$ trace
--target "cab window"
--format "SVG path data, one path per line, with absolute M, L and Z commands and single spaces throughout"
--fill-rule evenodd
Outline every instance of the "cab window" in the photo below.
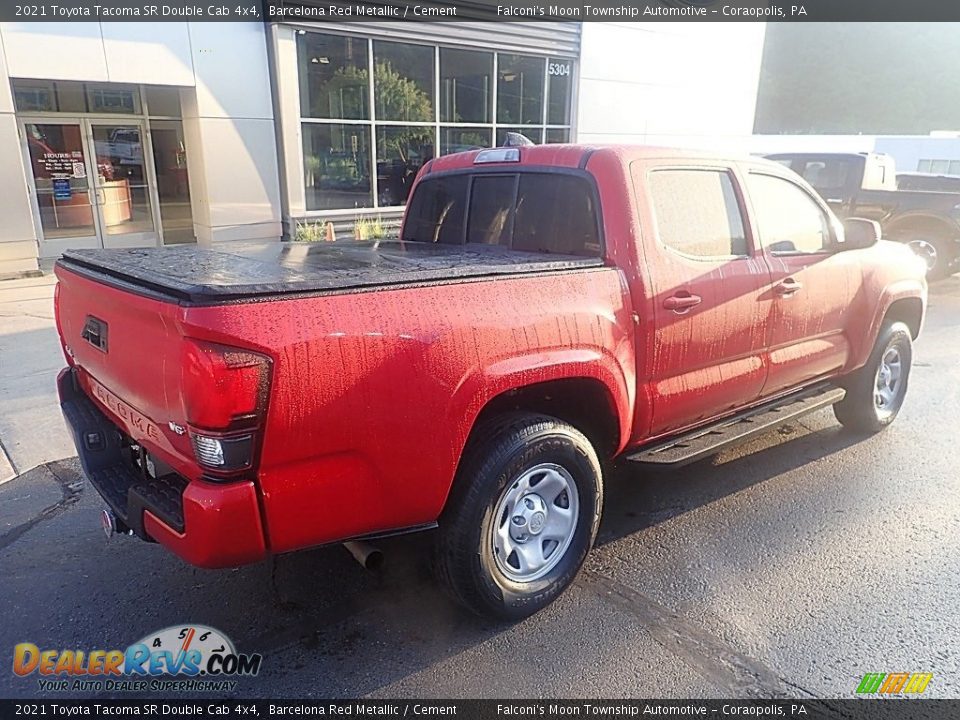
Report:
M 654 170 L 649 179 L 658 238 L 662 244 L 678 253 L 695 259 L 741 257 L 749 255 L 743 219 L 731 176 L 724 170 Z
M 424 179 L 418 184 L 407 210 L 403 236 L 404 241 L 433 242 L 447 244 L 493 245 L 528 252 L 598 257 L 602 254 L 598 208 L 593 187 L 586 178 L 568 173 L 544 172 L 498 173 L 461 173 Z
M 784 179 L 770 175 L 751 173 L 748 177 L 747 183 L 758 226 L 760 242 L 775 255 L 788 254 L 807 254 L 829 252 L 833 250 L 833 245 L 828 216 L 809 194 L 798 186 Z

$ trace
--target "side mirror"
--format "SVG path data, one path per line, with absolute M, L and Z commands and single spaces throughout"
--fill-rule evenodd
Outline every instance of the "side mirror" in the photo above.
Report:
M 879 223 L 874 221 L 860 218 L 848 218 L 843 222 L 844 232 L 844 241 L 840 246 L 841 250 L 863 249 L 874 246 L 881 239 L 881 229 Z

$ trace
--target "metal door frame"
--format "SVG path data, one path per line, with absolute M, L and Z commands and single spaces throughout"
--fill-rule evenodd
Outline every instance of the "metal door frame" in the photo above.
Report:
M 98 249 L 107 247 L 106 241 L 108 237 L 105 230 L 97 185 L 96 149 L 92 133 L 93 125 L 135 126 L 140 130 L 145 176 L 153 225 L 154 242 L 129 245 L 140 247 L 163 246 L 163 240 L 156 172 L 153 160 L 153 148 L 146 118 L 140 115 L 133 116 L 110 114 L 88 114 L 35 113 L 17 115 L 18 128 L 30 202 L 37 234 L 40 258 L 56 258 L 67 248 L 81 248 Z M 33 163 L 30 153 L 26 124 L 71 125 L 80 126 L 82 148 L 88 181 L 87 191 L 93 212 L 94 234 L 60 238 L 45 239 L 44 235 Z M 131 233 L 147 237 L 150 233 Z
M 153 165 L 152 144 L 149 137 L 147 122 L 142 116 L 131 117 L 114 115 L 105 117 L 99 116 L 87 116 L 83 118 L 86 134 L 86 141 L 90 149 L 95 174 L 97 173 L 96 154 L 96 144 L 93 134 L 93 126 L 135 127 L 139 130 L 145 183 L 153 226 L 153 231 L 126 233 L 111 237 L 106 231 L 106 224 L 103 214 L 103 204 L 100 200 L 100 189 L 95 187 L 97 212 L 99 223 L 101 247 L 106 248 L 110 247 L 107 242 L 108 238 L 115 237 L 131 236 L 132 242 L 115 244 L 111 247 L 153 247 L 162 246 L 162 233 L 159 212 L 157 181 Z M 100 175 L 94 174 L 93 185 L 97 184 Z M 155 239 L 152 243 L 146 241 L 152 233 Z

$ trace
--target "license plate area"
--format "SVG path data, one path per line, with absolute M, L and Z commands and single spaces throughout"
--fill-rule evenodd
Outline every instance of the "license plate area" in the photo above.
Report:
M 157 480 L 174 473 L 172 467 L 153 457 L 141 444 L 120 432 L 122 453 L 127 464 L 145 480 Z
M 144 441 L 161 443 L 165 439 L 158 426 L 148 418 L 105 387 L 88 373 L 86 373 L 86 380 L 91 396 L 117 419 L 117 423 L 126 434 L 135 442 Z

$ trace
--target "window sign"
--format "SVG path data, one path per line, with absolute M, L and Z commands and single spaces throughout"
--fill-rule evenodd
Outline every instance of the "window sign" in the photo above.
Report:
M 81 178 L 86 176 L 82 151 L 76 150 L 65 152 L 47 151 L 40 156 L 40 165 L 48 177 L 67 176 Z
M 55 178 L 52 182 L 54 199 L 59 200 L 69 200 L 71 196 L 70 180 L 66 178 Z

